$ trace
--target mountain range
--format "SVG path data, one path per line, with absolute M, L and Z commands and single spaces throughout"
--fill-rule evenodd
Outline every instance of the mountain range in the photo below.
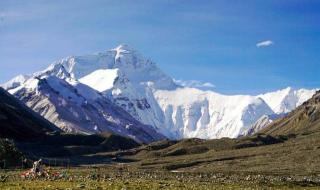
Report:
M 53 63 L 46 70 L 27 75 L 19 75 L 1 86 L 41 115 L 64 131 L 89 134 L 105 132 L 111 132 L 132 138 L 140 142 L 146 143 L 167 138 L 171 139 L 194 138 L 212 139 L 226 137 L 234 138 L 239 136 L 254 133 L 262 129 L 276 119 L 284 116 L 310 98 L 315 94 L 316 90 L 298 89 L 287 88 L 277 91 L 254 96 L 250 95 L 224 95 L 212 91 L 180 86 L 169 76 L 159 69 L 155 63 L 127 45 L 121 45 L 113 49 L 103 52 L 89 55 L 68 57 Z
M 220 173 L 227 174 L 234 173 L 237 177 L 244 173 L 248 174 L 246 178 L 241 179 L 241 181 L 246 181 L 253 175 L 272 175 L 281 176 L 280 181 L 293 182 L 293 176 L 314 176 L 314 174 L 319 173 L 320 137 L 320 90 L 313 97 L 302 104 L 293 111 L 278 119 L 254 135 L 236 138 L 226 138 L 207 140 L 194 138 L 175 141 L 161 141 L 138 147 L 137 149 L 119 152 L 118 156 L 125 155 L 121 158 L 135 160 L 130 165 L 134 165 L 135 169 L 159 171 L 164 170 L 168 170 L 172 172 L 180 173 L 184 172 L 189 173 L 196 172 L 197 174 L 207 172 L 208 175 Z M 308 182 L 307 177 L 302 177 L 299 183 L 306 187 Z M 264 176 L 262 181 L 267 184 L 269 180 Z M 252 180 L 262 182 L 255 176 Z M 238 178 L 233 177 L 229 179 L 233 182 Z M 291 176 L 286 181 L 284 176 Z M 315 179 L 312 183 L 318 185 Z M 223 175 L 224 180 L 227 175 Z M 260 186 L 256 189 L 261 189 Z

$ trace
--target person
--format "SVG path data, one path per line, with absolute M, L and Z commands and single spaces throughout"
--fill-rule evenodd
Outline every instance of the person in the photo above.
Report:
M 40 160 L 36 161 L 33 163 L 32 172 L 37 173 L 41 173 L 42 171 L 42 159 L 38 159 Z

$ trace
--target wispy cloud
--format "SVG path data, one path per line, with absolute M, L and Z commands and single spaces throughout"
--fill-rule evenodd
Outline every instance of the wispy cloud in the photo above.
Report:
M 38 20 L 47 15 L 48 15 L 48 13 L 40 10 L 34 9 L 32 12 L 28 12 L 24 10 L 11 10 L 1 11 L 0 9 L 0 21 L 5 23 L 8 24 L 14 24 L 23 22 L 30 21 L 37 19 Z
M 201 88 L 206 88 L 206 89 L 210 88 L 214 88 L 215 86 L 215 85 L 209 82 L 203 82 L 196 80 L 180 80 L 174 79 L 174 82 L 179 85 L 184 87 Z
M 270 40 L 265 40 L 267 41 L 263 41 L 256 44 L 257 47 L 259 48 L 266 47 L 270 46 L 274 44 L 274 42 Z

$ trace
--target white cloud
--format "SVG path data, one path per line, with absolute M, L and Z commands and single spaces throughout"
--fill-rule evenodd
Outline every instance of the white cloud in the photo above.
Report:
M 174 79 L 174 82 L 179 85 L 185 87 L 202 88 L 214 88 L 215 86 L 215 85 L 209 82 L 203 82 L 196 80 L 180 80 Z
M 265 40 L 267 41 L 263 41 L 256 44 L 256 46 L 259 47 L 257 48 L 264 47 L 270 46 L 274 44 L 274 42 L 270 40 Z

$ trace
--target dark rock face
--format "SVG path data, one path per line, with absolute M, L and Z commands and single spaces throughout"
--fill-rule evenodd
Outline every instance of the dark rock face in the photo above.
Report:
M 11 138 L 21 140 L 25 140 L 43 135 L 49 132 L 60 131 L 60 129 L 56 127 L 52 124 L 33 111 L 11 95 L 1 88 L 0 89 L 0 138 Z
M 147 100 L 144 98 L 145 99 L 137 100 L 136 99 L 137 105 L 137 107 L 142 110 L 148 109 L 151 108 L 151 107 Z

